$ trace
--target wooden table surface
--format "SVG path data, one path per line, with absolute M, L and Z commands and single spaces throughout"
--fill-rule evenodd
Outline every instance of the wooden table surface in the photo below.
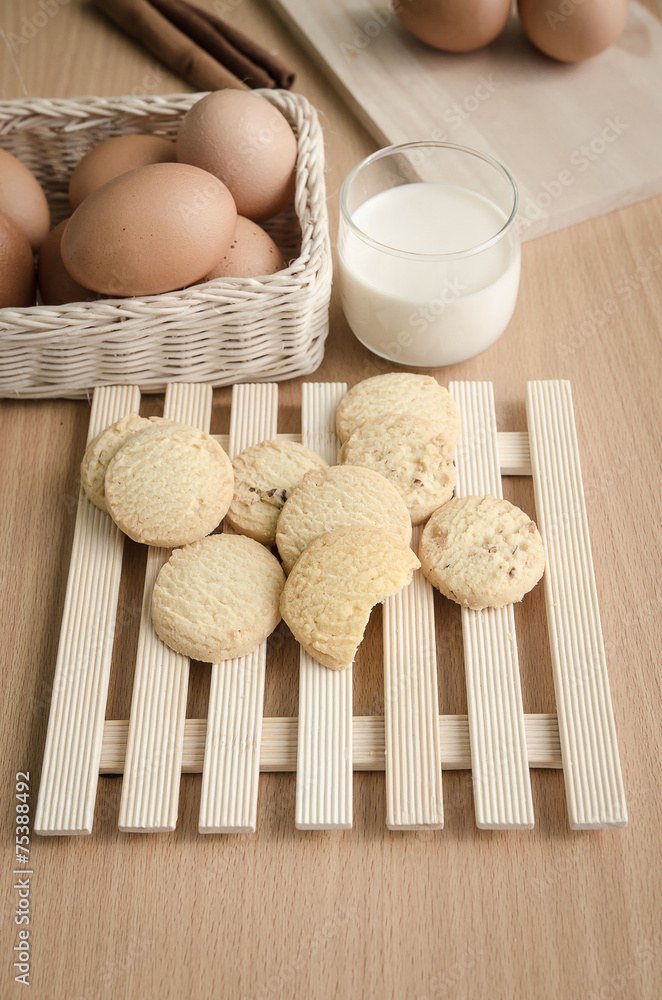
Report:
M 298 832 L 294 826 L 294 774 L 262 775 L 256 835 L 202 836 L 197 833 L 200 775 L 183 776 L 177 832 L 157 835 L 121 835 L 117 829 L 120 780 L 101 777 L 93 835 L 81 838 L 31 838 L 31 994 L 47 1000 L 182 997 L 328 1000 L 333 997 L 456 998 L 654 998 L 662 995 L 662 874 L 659 783 L 661 744 L 659 546 L 662 209 L 661 197 L 524 245 L 521 292 L 513 320 L 500 341 L 476 360 L 434 373 L 445 383 L 451 378 L 493 380 L 500 430 L 524 429 L 525 381 L 538 378 L 569 378 L 573 387 L 599 596 L 629 812 L 626 830 L 572 834 L 568 827 L 561 771 L 533 771 L 536 829 L 527 833 L 486 833 L 475 829 L 470 772 L 444 773 L 445 829 L 425 834 L 386 831 L 384 773 L 355 773 L 354 828 L 346 832 Z M 1 402 L 0 575 L 2 582 L 2 828 L 3 844 L 0 997 L 23 996 L 12 966 L 18 937 L 13 849 L 16 772 L 29 770 L 35 807 L 89 410 L 85 402 Z M 8 1 L 0 11 L 2 97 L 167 93 L 189 89 L 79 0 Z M 329 209 L 335 235 L 339 185 L 349 169 L 375 146 L 270 10 L 253 0 L 227 0 L 214 8 L 290 61 L 299 72 L 297 86 L 320 110 L 325 131 Z M 555 711 L 541 587 L 517 608 L 524 707 L 530 713 Z M 106 718 L 128 718 L 143 552 L 129 547 Z M 389 369 L 352 339 L 334 295 L 326 357 L 315 378 L 353 382 Z M 440 712 L 466 712 L 458 608 L 438 600 Z M 297 657 L 295 642 L 282 625 L 271 641 L 265 715 L 297 715 Z M 355 667 L 354 713 L 382 715 L 379 608 L 373 615 Z M 298 430 L 300 379 L 281 385 L 281 431 Z M 188 716 L 205 718 L 210 669 L 202 665 L 192 672 Z M 530 479 L 505 480 L 508 497 L 534 513 Z M 215 392 L 212 430 L 228 431 L 230 390 Z M 142 412 L 158 412 L 162 399 L 148 397 Z

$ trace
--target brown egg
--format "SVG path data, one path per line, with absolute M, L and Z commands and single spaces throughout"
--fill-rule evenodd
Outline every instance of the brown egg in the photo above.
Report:
M 177 138 L 177 158 L 180 162 L 193 164 L 214 174 L 226 184 L 235 199 L 238 213 L 255 221 L 268 219 L 283 210 L 294 195 L 297 142 L 291 127 L 281 112 L 260 95 L 229 89 L 211 93 L 193 105 L 182 121 Z
M 205 280 L 224 277 L 250 278 L 272 274 L 283 269 L 286 265 L 279 248 L 273 240 L 259 225 L 244 217 L 238 215 L 235 233 L 230 248 L 224 256 L 207 275 Z
M 42 188 L 34 174 L 16 157 L 0 148 L 0 210 L 14 220 L 27 237 L 33 251 L 37 250 L 50 229 L 50 211 L 46 197 Z
M 33 252 L 26 236 L 16 223 L 5 212 L 0 212 L 0 308 L 11 307 L 27 307 L 35 304 L 35 273 Z
M 451 52 L 469 52 L 489 44 L 501 33 L 509 18 L 511 6 L 510 0 L 397 0 L 394 10 L 404 27 L 420 40 L 435 48 Z
M 158 136 L 138 134 L 129 134 L 111 138 L 96 145 L 78 162 L 71 175 L 69 186 L 69 198 L 72 209 L 76 209 L 87 196 L 110 180 L 133 169 L 153 163 L 176 162 L 176 150 L 174 142 Z
M 577 62 L 593 57 L 608 48 L 621 34 L 626 24 L 628 5 L 627 0 L 545 0 L 518 0 L 518 10 L 523 29 L 531 42 L 546 55 L 563 62 Z
M 73 302 L 80 302 L 98 299 L 97 293 L 85 288 L 73 279 L 64 266 L 61 255 L 61 242 L 68 220 L 64 220 L 51 231 L 43 242 L 39 254 L 37 273 L 38 286 L 43 303 L 47 305 L 58 305 Z
M 65 266 L 74 279 L 84 286 L 111 296 L 145 296 L 179 289 L 202 279 L 230 247 L 236 225 L 236 208 L 228 189 L 216 178 L 194 166 L 176 163 L 164 163 L 144 166 L 115 178 L 91 194 L 72 215 L 62 238 L 61 251 Z

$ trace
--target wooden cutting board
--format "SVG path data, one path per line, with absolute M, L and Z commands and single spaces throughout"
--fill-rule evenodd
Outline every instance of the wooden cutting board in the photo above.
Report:
M 596 58 L 577 65 L 562 65 L 539 53 L 527 42 L 515 13 L 503 33 L 493 44 L 474 53 L 459 55 L 443 53 L 423 45 L 404 30 L 383 0 L 270 0 L 292 30 L 323 64 L 333 83 L 381 145 L 424 139 L 444 140 L 476 147 L 497 157 L 517 179 L 521 197 L 520 221 L 523 240 L 566 227 L 662 192 L 662 24 L 639 4 L 631 3 L 626 30 L 617 43 Z

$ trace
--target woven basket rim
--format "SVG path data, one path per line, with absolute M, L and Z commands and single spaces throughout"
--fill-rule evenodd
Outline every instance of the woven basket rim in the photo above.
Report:
M 320 263 L 313 258 L 322 256 L 321 246 L 315 251 L 315 235 L 321 224 L 325 229 L 327 220 L 311 213 L 312 231 L 308 239 L 298 208 L 299 184 L 295 201 L 295 212 L 301 228 L 301 246 L 299 255 L 280 271 L 260 278 L 218 278 L 181 289 L 149 296 L 103 297 L 87 302 L 66 303 L 61 305 L 36 304 L 31 306 L 0 308 L 0 331 L 5 317 L 36 319 L 47 310 L 62 320 L 69 314 L 92 313 L 101 306 L 121 310 L 132 306 L 139 309 L 152 304 L 164 307 L 181 303 L 183 309 L 189 303 L 207 299 L 207 292 L 213 297 L 218 293 L 256 292 L 262 290 L 278 292 L 280 287 L 298 276 L 308 267 L 316 268 Z M 48 117 L 57 118 L 49 109 L 59 109 L 64 118 L 77 107 L 107 109 L 111 120 L 119 110 L 135 114 L 141 103 L 150 106 L 152 111 L 161 107 L 173 110 L 172 105 L 191 106 L 210 92 L 209 91 L 142 96 L 124 95 L 105 97 L 90 95 L 72 98 L 51 98 L 31 97 L 0 100 L 0 120 L 15 121 L 17 109 L 26 109 L 31 115 L 47 113 Z M 268 98 L 287 98 L 288 102 L 307 110 L 312 108 L 305 96 L 279 88 L 260 88 L 250 92 Z M 8 132 L 0 130 L 0 147 L 2 138 Z M 96 124 L 102 125 L 103 117 Z
M 143 393 L 160 392 L 171 382 L 204 382 L 216 387 L 242 382 L 281 381 L 314 372 L 322 361 L 329 324 L 332 265 L 325 186 L 323 133 L 316 110 L 304 96 L 281 90 L 256 91 L 279 108 L 291 124 L 297 139 L 298 152 L 294 204 L 264 225 L 279 242 L 290 263 L 283 270 L 262 278 L 222 278 L 155 296 L 98 299 L 88 302 L 0 309 L 0 398 L 87 398 L 98 385 L 137 384 Z M 87 147 L 103 138 L 133 131 L 162 132 L 172 138 L 182 116 L 206 92 L 184 94 L 64 98 L 18 98 L 0 101 L 0 145 L 21 158 L 36 174 L 47 193 L 55 219 L 67 213 L 66 174 Z

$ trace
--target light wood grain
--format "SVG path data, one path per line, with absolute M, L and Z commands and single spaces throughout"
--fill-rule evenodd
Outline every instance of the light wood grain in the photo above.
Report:
M 353 812 L 353 712 L 352 708 L 353 670 L 331 671 L 320 664 L 302 647 L 299 656 L 299 704 L 298 713 L 301 723 L 298 727 L 295 823 L 297 829 L 351 829 Z M 303 385 L 301 405 L 302 443 L 322 456 L 328 464 L 335 464 L 339 446 L 335 431 L 335 414 L 338 404 L 347 391 L 346 383 L 312 383 Z
M 559 717 L 569 818 L 573 829 L 594 829 L 626 826 L 627 813 L 611 698 L 583 490 L 581 467 L 569 381 L 531 382 L 527 387 L 527 406 L 535 492 L 541 531 L 547 556 L 545 586 L 549 639 Z
M 226 662 L 212 665 L 207 732 L 198 829 L 200 833 L 254 832 L 256 826 L 260 748 L 267 646 L 265 640 L 251 653 Z M 263 385 L 238 385 L 233 388 L 231 421 L 228 452 L 232 460 L 246 448 L 272 437 L 277 432 L 278 414 L 278 387 L 274 382 Z
M 620 39 L 600 56 L 582 63 L 564 66 L 544 56 L 528 43 L 514 11 L 503 33 L 490 46 L 458 57 L 423 44 L 401 26 L 390 6 L 378 0 L 270 0 L 288 26 L 325 67 L 330 79 L 381 146 L 425 139 L 457 143 L 482 150 L 503 163 L 515 178 L 520 192 L 520 230 L 525 240 L 583 221 L 662 191 L 657 129 L 662 125 L 662 97 L 658 85 L 662 52 L 662 25 L 638 3 L 630 3 L 628 23 Z M 424 161 L 419 168 L 425 181 Z
M 285 772 L 298 770 L 298 718 L 273 717 L 262 719 L 263 733 L 259 756 L 259 768 L 261 772 Z M 352 771 L 382 771 L 386 769 L 387 754 L 384 716 L 371 716 L 354 718 Z M 526 716 L 524 721 L 531 768 L 561 768 L 562 762 L 557 716 L 550 714 Z M 437 716 L 435 723 L 437 729 L 440 760 L 445 770 L 462 770 L 471 768 L 469 721 L 466 716 Z M 128 726 L 127 720 L 107 720 L 104 727 L 100 766 L 101 774 L 119 774 L 123 772 Z M 181 765 L 182 773 L 200 773 L 203 769 L 208 723 L 206 719 L 188 719 L 185 724 L 183 753 Z
M 448 386 L 461 415 L 462 433 L 457 450 L 457 495 L 486 494 L 502 497 L 499 442 L 514 440 L 520 463 L 530 454 L 548 557 L 546 611 L 557 695 L 571 826 L 577 830 L 625 824 L 623 803 L 612 801 L 613 772 L 624 797 L 603 653 L 597 683 L 577 685 L 586 664 L 586 655 L 575 665 L 575 650 L 602 652 L 602 636 L 596 602 L 569 382 L 528 382 L 527 405 L 533 434 L 497 434 L 492 383 L 452 381 Z M 110 644 L 104 641 L 102 658 L 90 638 L 110 630 L 116 618 L 121 566 L 121 542 L 110 521 L 97 518 L 82 498 L 79 505 L 59 656 L 35 829 L 42 834 L 91 832 L 110 660 Z M 369 725 L 375 744 L 361 747 L 364 723 L 357 739 L 358 769 L 383 761 L 386 770 L 387 828 L 410 831 L 443 827 L 434 590 L 419 572 L 406 588 L 383 605 L 384 720 L 381 735 Z M 513 606 L 479 613 L 461 609 L 476 820 L 479 829 L 520 829 L 534 826 Z M 185 713 L 190 662 L 161 644 L 152 630 L 149 610 L 154 584 L 168 552 L 148 549 L 131 711 L 122 763 L 123 780 L 119 827 L 124 832 L 165 832 L 175 829 L 180 775 L 184 765 Z M 250 833 L 256 830 L 267 641 L 246 656 L 212 665 L 203 756 L 199 833 Z M 351 829 L 353 756 L 352 671 L 329 671 L 301 649 L 296 758 L 297 784 L 295 823 L 298 830 Z M 278 432 L 278 385 L 247 383 L 233 387 L 228 452 L 231 457 Z M 332 463 L 339 449 L 334 416 L 347 384 L 310 382 L 302 384 L 301 441 Z M 163 415 L 208 430 L 212 395 L 208 385 L 174 383 L 167 388 Z M 95 390 L 88 439 L 116 415 L 138 407 L 138 390 L 117 386 Z M 289 769 L 289 728 L 274 720 L 271 729 L 282 745 L 272 769 Z M 422 532 L 415 527 L 410 544 L 417 552 Z M 69 665 L 73 658 L 79 668 L 71 675 Z M 581 513 L 581 532 L 572 528 Z M 546 756 L 543 767 L 557 762 Z
M 445 383 L 452 378 L 494 381 L 499 428 L 524 430 L 526 380 L 560 378 L 571 380 L 608 667 L 630 819 L 624 831 L 570 832 L 560 769 L 532 774 L 536 827 L 525 834 L 476 831 L 469 772 L 444 771 L 445 830 L 403 834 L 386 831 L 384 774 L 354 772 L 354 827 L 345 832 L 299 833 L 294 828 L 295 776 L 262 773 L 257 834 L 239 838 L 204 838 L 197 833 L 201 777 L 183 775 L 177 830 L 164 836 L 140 838 L 117 831 L 120 781 L 101 777 L 92 837 L 32 839 L 32 983 L 30 992 L 13 982 L 9 957 L 16 940 L 13 858 L 14 774 L 30 769 L 34 805 L 40 774 L 78 496 L 77 469 L 84 449 L 90 410 L 85 402 L 0 403 L 0 615 L 4 690 L 0 705 L 2 817 L 5 869 L 0 996 L 53 1000 L 168 997 L 333 1000 L 337 997 L 507 1000 L 524 997 L 655 1000 L 662 984 L 659 760 L 662 755 L 662 694 L 658 678 L 662 641 L 658 596 L 661 397 L 662 197 L 525 244 L 520 295 L 513 320 L 503 337 L 481 357 L 435 374 Z M 0 62 L 0 93 L 54 96 L 128 93 L 136 88 L 169 93 L 187 89 L 85 4 L 71 0 L 13 56 Z M 331 233 L 337 225 L 337 193 L 344 175 L 375 145 L 270 10 L 253 0 L 221 0 L 215 9 L 293 62 L 299 73 L 297 87 L 320 109 L 325 130 Z M 131 543 L 126 552 L 106 718 L 128 719 L 145 553 Z M 556 713 L 544 619 L 544 593 L 538 587 L 516 612 L 525 714 Z M 350 336 L 334 293 L 326 357 L 314 379 L 349 382 L 390 370 Z M 440 714 L 466 715 L 459 615 L 453 607 L 436 599 L 437 640 L 445 655 L 439 674 Z M 269 642 L 274 666 L 265 679 L 265 716 L 297 716 L 298 650 L 282 626 Z M 382 716 L 381 617 L 375 613 L 354 670 L 354 710 L 357 716 Z M 210 671 L 202 666 L 192 673 L 188 696 L 190 719 L 206 719 Z M 281 432 L 298 433 L 300 381 L 280 385 Z M 40 6 L 11 0 L 2 6 L 0 25 L 8 35 Z M 535 514 L 531 478 L 507 479 L 506 497 Z M 228 434 L 230 391 L 215 393 L 212 431 Z M 161 413 L 162 399 L 143 398 L 142 413 Z
M 35 832 L 46 834 L 90 834 L 92 828 L 117 609 L 124 543 L 124 536 L 109 516 L 94 507 L 81 488 L 78 504 L 76 531 L 73 544 L 54 680 L 46 745 L 42 765 L 42 778 L 34 823 Z M 94 398 L 87 441 L 96 437 L 105 427 L 138 408 L 140 393 L 136 386 L 101 388 Z
M 461 611 L 469 722 L 471 737 L 473 786 L 477 826 L 483 829 L 530 829 L 535 824 L 526 745 L 514 608 L 510 605 L 502 608 L 491 608 L 478 612 L 463 607 Z M 492 383 L 452 381 L 448 388 L 456 401 L 462 418 L 462 434 L 456 454 L 457 474 L 456 496 L 489 495 L 502 498 L 503 492 L 500 470 L 494 395 Z
M 439 729 L 436 723 L 439 703 L 437 669 L 437 651 L 435 645 L 434 596 L 433 589 L 421 572 L 416 572 L 410 584 L 399 593 L 385 601 L 383 613 L 383 654 L 386 766 L 386 824 L 391 830 L 439 829 L 443 827 L 443 802 Z M 412 548 L 418 552 L 423 527 L 414 527 L 411 540 Z
M 149 546 L 142 602 L 127 746 L 127 764 L 123 779 L 118 825 L 123 832 L 161 832 L 173 830 L 177 822 L 179 787 L 190 663 L 189 658 L 167 647 L 156 634 L 151 621 L 151 597 L 159 572 L 170 556 L 170 550 Z M 168 419 L 196 427 L 205 432 L 209 431 L 212 397 L 211 387 L 198 384 L 170 384 L 165 395 L 164 416 Z

